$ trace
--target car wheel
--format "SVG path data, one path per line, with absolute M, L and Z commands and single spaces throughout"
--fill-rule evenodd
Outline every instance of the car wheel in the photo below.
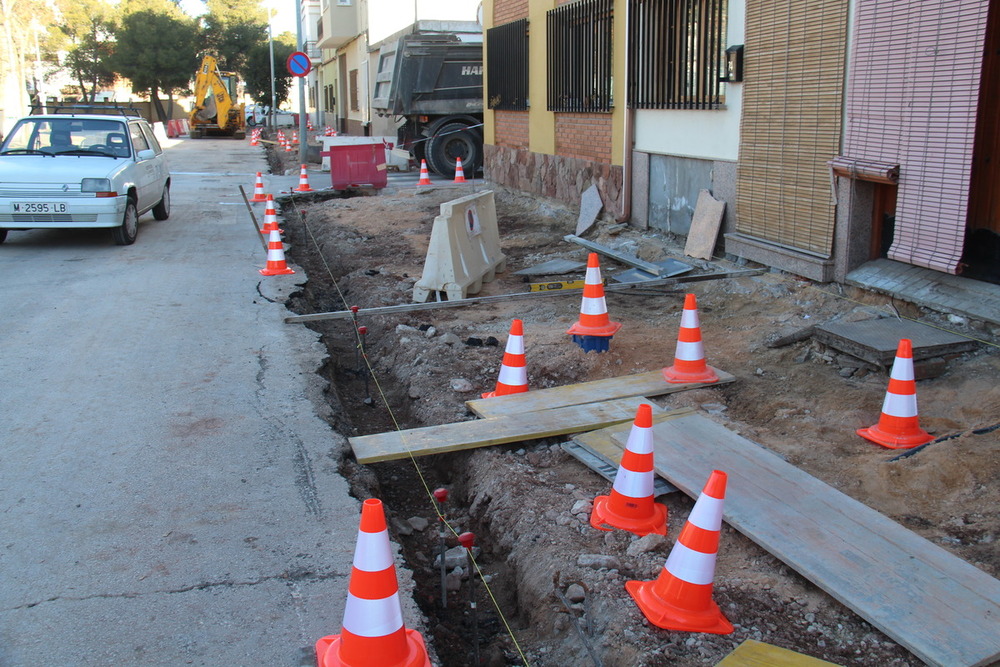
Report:
M 442 176 L 450 178 L 454 176 L 457 158 L 461 158 L 463 166 L 463 172 L 467 175 L 474 175 L 481 164 L 481 143 L 473 130 L 469 130 L 466 125 L 459 123 L 450 123 L 441 127 L 427 143 L 427 161 L 432 170 Z
M 2 244 L 5 240 L 7 236 L 8 230 L 4 229 L 0 229 L 0 244 Z
M 113 229 L 112 234 L 114 242 L 118 245 L 130 245 L 134 243 L 137 237 L 138 223 L 138 215 L 135 202 L 131 197 L 127 202 L 122 225 Z
M 160 201 L 152 210 L 153 215 L 156 220 L 165 220 L 169 218 L 170 212 L 170 201 L 169 184 L 165 184 L 162 197 Z

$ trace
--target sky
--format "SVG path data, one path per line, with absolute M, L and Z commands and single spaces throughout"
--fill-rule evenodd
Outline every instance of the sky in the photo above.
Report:
M 277 13 L 272 23 L 273 34 L 277 35 L 287 31 L 296 34 L 295 8 L 297 3 L 293 0 L 266 0 L 260 4 L 266 7 L 276 9 Z M 204 0 L 181 0 L 180 5 L 184 12 L 192 16 L 198 16 L 207 12 Z

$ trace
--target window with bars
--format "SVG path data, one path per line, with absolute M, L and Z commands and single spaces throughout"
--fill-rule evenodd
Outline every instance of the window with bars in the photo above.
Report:
M 499 110 L 528 110 L 528 19 L 521 19 L 503 25 L 488 29 L 486 46 L 488 67 L 487 74 L 488 108 Z
M 612 91 L 612 49 L 613 7 L 612 0 L 580 0 L 547 12 L 547 65 L 548 69 L 547 92 L 547 109 L 556 112 L 610 112 L 613 106 Z
M 629 60 L 629 77 L 628 102 L 631 108 L 652 109 L 719 109 L 724 103 L 723 83 L 719 80 L 726 74 L 725 44 L 727 0 L 629 0 L 628 52 Z

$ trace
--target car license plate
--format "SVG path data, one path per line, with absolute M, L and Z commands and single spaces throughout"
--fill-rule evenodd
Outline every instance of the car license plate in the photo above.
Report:
M 68 205 L 64 203 L 32 202 L 18 202 L 12 204 L 13 213 L 64 213 L 68 212 Z

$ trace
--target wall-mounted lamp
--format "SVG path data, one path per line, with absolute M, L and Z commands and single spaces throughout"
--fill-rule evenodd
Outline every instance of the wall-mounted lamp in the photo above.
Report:
M 738 45 L 730 46 L 726 51 L 726 76 L 719 79 L 722 82 L 741 82 L 743 79 L 743 59 L 744 45 Z

